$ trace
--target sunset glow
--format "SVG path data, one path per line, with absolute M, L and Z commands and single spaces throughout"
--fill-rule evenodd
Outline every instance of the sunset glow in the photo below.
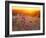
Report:
M 40 16 L 40 8 L 38 7 L 13 7 L 15 6 L 12 7 L 13 15 L 20 13 L 18 14 L 22 14 L 32 16 Z

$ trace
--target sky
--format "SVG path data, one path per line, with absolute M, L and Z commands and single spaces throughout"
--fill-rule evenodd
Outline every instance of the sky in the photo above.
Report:
M 15 13 L 19 14 L 17 13 L 26 15 L 31 16 L 36 16 L 40 15 L 40 8 L 38 7 L 26 7 L 16 6 L 18 7 L 13 6 L 12 8 L 13 14 L 17 14 Z

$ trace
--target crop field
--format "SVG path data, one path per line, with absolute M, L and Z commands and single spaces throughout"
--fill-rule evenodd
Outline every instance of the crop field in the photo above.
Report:
M 35 8 L 31 8 L 34 10 L 29 10 L 28 8 L 25 8 L 21 9 L 13 9 L 12 12 L 12 31 L 20 31 L 33 30 L 40 30 L 40 9 L 39 11 L 38 7 L 36 11 Z

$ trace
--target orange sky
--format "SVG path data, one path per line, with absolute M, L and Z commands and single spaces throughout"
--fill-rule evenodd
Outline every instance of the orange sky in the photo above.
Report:
M 12 11 L 15 16 L 16 13 L 19 14 L 17 13 L 22 14 L 32 16 L 39 16 L 40 14 L 40 8 L 36 7 L 12 7 Z

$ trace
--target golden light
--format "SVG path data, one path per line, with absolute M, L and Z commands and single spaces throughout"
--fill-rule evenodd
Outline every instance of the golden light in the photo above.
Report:
M 21 14 L 32 16 L 40 16 L 40 8 L 38 7 L 14 7 L 13 5 L 12 9 L 13 15 L 18 14 L 18 13 Z

